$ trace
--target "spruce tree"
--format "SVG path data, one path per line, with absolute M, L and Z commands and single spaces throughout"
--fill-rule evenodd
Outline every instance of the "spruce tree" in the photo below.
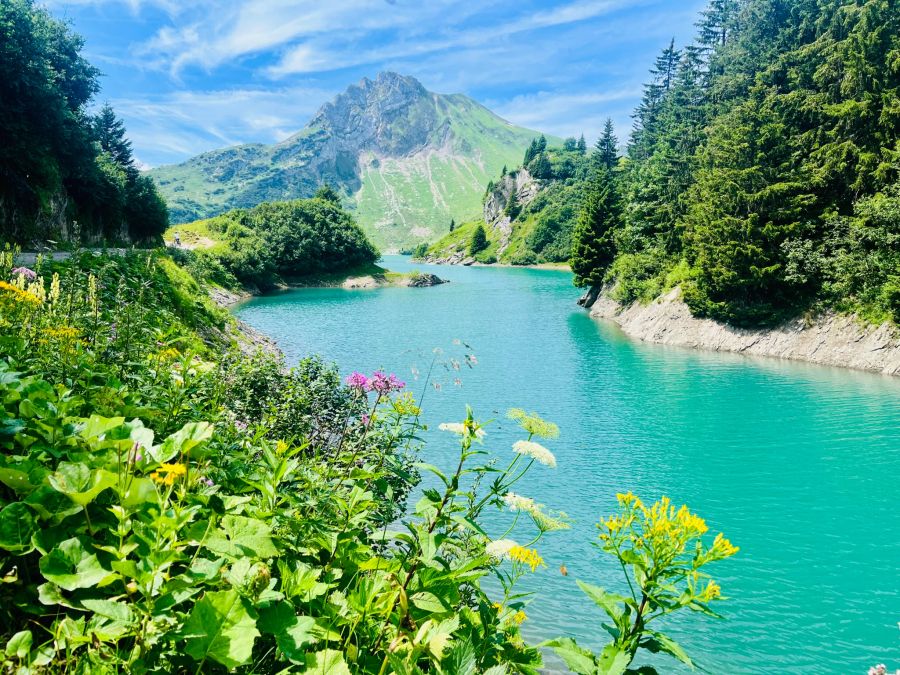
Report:
M 596 167 L 611 171 L 618 165 L 619 154 L 618 153 L 618 140 L 615 135 L 613 122 L 611 118 L 607 118 L 602 136 L 597 141 L 594 152 L 591 159 Z
M 128 139 L 123 121 L 117 117 L 112 107 L 107 102 L 93 119 L 93 131 L 96 139 L 103 151 L 107 152 L 118 166 L 127 170 L 134 170 L 134 163 L 131 143 Z
M 581 207 L 573 234 L 573 248 L 571 260 L 571 266 L 575 276 L 575 285 L 579 287 L 597 287 L 602 284 L 606 273 L 616 256 L 616 248 L 614 234 L 621 221 L 621 204 L 613 172 L 604 168 L 598 168 L 584 191 Z
M 553 176 L 552 166 L 546 154 L 541 152 L 532 163 L 531 172 L 535 178 L 544 179 L 551 179 Z
M 452 233 L 454 231 L 455 227 L 455 221 L 452 217 L 451 219 L 449 229 L 449 231 Z
M 511 220 L 515 220 L 521 212 L 521 207 L 518 200 L 516 189 L 514 187 L 512 191 L 505 207 L 504 212 Z
M 319 187 L 314 195 L 314 198 L 321 199 L 339 205 L 341 204 L 341 200 L 340 196 L 332 187 L 329 183 L 324 183 Z
M 528 166 L 537 154 L 537 140 L 533 138 L 529 146 L 526 150 L 523 161 L 523 166 Z
M 577 143 L 576 151 L 580 154 L 585 155 L 587 150 L 587 146 L 584 134 L 581 134 Z
M 538 140 L 536 146 L 536 152 L 537 154 L 545 152 L 547 147 L 547 142 L 546 137 L 542 134 Z
M 469 253 L 474 256 L 489 247 L 489 242 L 483 225 L 479 223 L 473 232 L 469 246 Z

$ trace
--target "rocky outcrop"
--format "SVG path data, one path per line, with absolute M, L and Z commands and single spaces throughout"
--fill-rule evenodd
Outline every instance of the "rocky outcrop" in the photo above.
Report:
M 509 246 L 513 230 L 512 220 L 504 211 L 514 191 L 520 205 L 524 208 L 534 200 L 541 188 L 540 183 L 523 167 L 514 172 L 504 175 L 487 196 L 483 207 L 483 219 L 490 239 L 499 241 L 498 256 L 503 254 Z M 467 265 L 475 264 L 475 258 L 469 255 L 467 245 L 460 250 L 448 250 L 428 256 L 424 260 L 429 263 Z
M 591 306 L 591 317 L 614 321 L 630 336 L 644 341 L 668 345 L 806 361 L 822 365 L 844 367 L 896 376 L 900 376 L 900 331 L 887 323 L 880 326 L 864 326 L 856 317 L 827 313 L 811 318 L 798 318 L 771 329 L 757 330 L 735 328 L 712 320 L 693 317 L 677 289 L 647 305 L 635 304 L 623 307 L 610 297 L 607 288 Z
M 442 279 L 436 275 L 429 273 L 413 273 L 409 278 L 407 286 L 416 288 L 436 286 L 447 283 L 450 281 Z

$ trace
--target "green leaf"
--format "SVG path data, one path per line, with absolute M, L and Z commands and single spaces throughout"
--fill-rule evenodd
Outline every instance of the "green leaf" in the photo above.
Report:
M 17 469 L 7 468 L 0 468 L 0 481 L 18 494 L 23 494 L 28 493 L 38 487 L 30 482 L 29 475 L 25 472 Z
M 586 649 L 579 647 L 573 638 L 558 638 L 540 644 L 539 647 L 550 647 L 566 664 L 568 668 L 579 675 L 592 675 L 597 672 L 596 660 L 592 652 Z
M 350 671 L 344 659 L 342 652 L 329 649 L 306 655 L 306 672 L 322 675 L 350 675 Z
M 576 583 L 587 596 L 619 625 L 626 614 L 626 606 L 627 598 L 617 594 L 608 592 L 602 588 L 579 580 Z
M 127 604 L 104 599 L 86 599 L 81 602 L 82 606 L 100 616 L 117 621 L 121 621 L 131 623 L 134 619 L 134 614 Z
M 74 605 L 63 595 L 61 590 L 57 585 L 50 582 L 47 582 L 38 586 L 38 598 L 40 603 L 46 605 L 58 605 L 74 609 L 80 609 Z
M 96 556 L 87 552 L 78 538 L 72 538 L 62 542 L 39 560 L 39 569 L 45 578 L 66 590 L 73 590 L 81 588 L 88 588 L 96 585 L 110 573 L 102 568 Z
M 222 518 L 221 527 L 210 533 L 205 541 L 205 547 L 216 554 L 237 558 L 245 556 L 253 556 L 257 558 L 266 558 L 278 556 L 279 552 L 272 542 L 271 535 L 271 530 L 267 524 L 258 520 L 240 516 L 229 515 Z
M 293 607 L 289 602 L 280 602 L 260 611 L 258 627 L 261 632 L 275 635 L 277 645 L 288 659 L 295 663 L 305 663 L 306 647 L 318 641 L 313 633 L 316 625 L 315 621 L 312 617 L 295 615 Z
M 5 651 L 7 657 L 12 658 L 24 659 L 29 655 L 33 639 L 32 633 L 28 629 L 14 634 L 6 644 Z
M 185 425 L 182 429 L 166 438 L 160 446 L 151 450 L 150 453 L 154 460 L 165 463 L 180 453 L 197 460 L 202 459 L 208 454 L 199 450 L 199 446 L 205 441 L 212 437 L 213 431 L 212 425 L 207 422 L 193 422 Z
M 689 656 L 681 646 L 670 637 L 660 632 L 649 632 L 649 638 L 642 643 L 642 646 L 654 653 L 661 652 L 667 653 L 694 670 L 694 665 Z
M 58 465 L 57 471 L 48 477 L 48 481 L 53 488 L 69 497 L 75 503 L 83 507 L 93 501 L 102 491 L 115 485 L 117 481 L 115 475 L 103 469 L 92 471 L 84 464 L 63 462 Z
M 235 590 L 206 593 L 202 599 L 195 604 L 181 632 L 187 637 L 185 651 L 196 660 L 202 662 L 209 658 L 229 669 L 248 663 L 251 659 L 254 641 L 260 634 L 256 626 L 255 615 L 253 611 Z
M 614 643 L 609 643 L 602 651 L 597 660 L 598 666 L 597 675 L 623 675 L 633 660 L 633 655 L 620 646 Z
M 450 607 L 435 595 L 435 594 L 425 591 L 413 594 L 410 598 L 412 604 L 418 608 L 428 612 L 441 613 L 449 611 Z
M 0 548 L 12 553 L 21 554 L 28 553 L 33 550 L 32 535 L 37 531 L 36 520 L 30 508 L 21 502 L 14 502 L 6 506 L 0 513 Z
M 122 425 L 126 421 L 124 417 L 107 418 L 96 415 L 92 415 L 85 424 L 80 433 L 83 438 L 88 439 L 92 439 L 104 435 L 112 429 Z

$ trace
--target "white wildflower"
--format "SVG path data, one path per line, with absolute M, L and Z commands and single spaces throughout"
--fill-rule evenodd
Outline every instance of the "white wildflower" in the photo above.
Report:
M 533 499 L 510 492 L 503 497 L 503 501 L 510 510 L 515 512 L 518 511 L 531 512 L 535 507 L 535 503 Z
M 544 465 L 554 468 L 556 467 L 556 460 L 554 455 L 545 447 L 537 443 L 530 441 L 520 440 L 513 444 L 513 451 L 519 454 L 527 456 L 535 460 Z
M 467 436 L 470 432 L 466 425 L 462 423 L 441 423 L 438 428 L 443 431 L 448 431 L 463 436 Z M 482 429 L 478 428 L 472 432 L 475 437 L 480 439 L 484 437 L 485 433 Z
M 516 542 L 510 539 L 502 539 L 498 540 L 492 541 L 486 545 L 485 551 L 490 558 L 499 559 L 503 559 L 508 557 L 512 548 L 519 546 Z

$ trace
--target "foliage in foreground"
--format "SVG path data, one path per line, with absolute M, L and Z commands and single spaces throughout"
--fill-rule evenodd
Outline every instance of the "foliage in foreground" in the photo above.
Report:
M 334 368 L 309 358 L 288 372 L 279 359 L 259 353 L 249 356 L 228 350 L 227 320 L 199 299 L 197 282 L 160 252 L 113 258 L 86 254 L 65 262 L 15 269 L 9 253 L 3 255 L 0 302 L 0 633 L 5 668 L 12 672 L 461 673 L 535 673 L 542 655 L 518 633 L 530 597 L 517 589 L 517 581 L 545 566 L 537 548 L 545 534 L 568 528 L 566 520 L 511 489 L 536 464 L 553 469 L 557 458 L 537 440 L 556 437 L 557 427 L 519 409 L 509 412 L 524 433 L 505 460 L 482 449 L 487 433 L 470 411 L 462 422 L 440 425 L 460 440 L 456 465 L 448 470 L 415 461 L 420 410 L 394 375 L 355 373 L 342 385 Z M 678 647 L 645 629 L 669 597 L 665 570 L 617 535 L 613 547 L 647 596 L 612 668 L 582 672 L 622 673 L 640 648 L 656 645 L 680 658 Z M 485 510 L 497 507 L 514 516 L 507 532 L 492 540 L 479 524 Z M 411 512 L 404 505 L 421 471 L 431 479 Z M 696 587 L 697 575 L 687 582 L 699 592 L 690 605 L 713 599 L 714 586 Z M 480 582 L 496 576 L 502 595 L 490 597 Z M 638 532 L 625 516 L 614 532 Z M 556 646 L 589 657 L 562 640 Z M 696 519 L 690 536 L 700 538 Z M 629 501 L 635 518 L 641 505 Z

